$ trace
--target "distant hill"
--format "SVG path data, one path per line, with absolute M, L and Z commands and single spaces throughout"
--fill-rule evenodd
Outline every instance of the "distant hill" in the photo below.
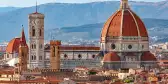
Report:
M 10 12 L 21 8 L 18 7 L 0 7 L 0 14 Z
M 69 40 L 74 40 L 72 39 L 77 38 L 91 40 L 98 40 L 100 39 L 101 31 L 103 27 L 104 23 L 98 23 L 94 24 L 89 24 L 80 26 L 72 27 L 67 27 L 57 28 L 46 31 L 46 36 L 47 40 L 52 39 L 64 40 L 68 41 Z M 168 33 L 167 34 L 168 28 L 168 20 L 156 19 L 143 19 L 144 23 L 145 23 L 146 27 L 148 30 L 148 32 L 151 38 L 154 42 L 163 42 L 167 41 L 168 37 L 167 39 Z
M 107 1 L 105 2 L 98 2 L 79 4 L 57 3 L 53 3 L 45 4 L 38 6 L 38 11 L 44 14 L 45 14 L 45 30 L 48 31 L 52 29 L 65 27 L 78 26 L 82 25 L 100 23 L 104 23 L 119 7 L 120 2 L 118 1 Z M 1 24 L 0 29 L 1 27 L 2 31 L 0 31 L 0 41 L 4 41 L 4 40 L 8 41 L 14 37 L 20 35 L 21 27 L 22 23 L 24 25 L 26 34 L 28 34 L 28 14 L 29 14 L 35 11 L 35 7 L 27 7 L 25 8 L 21 8 L 14 10 L 1 12 L 1 7 L 0 10 L 0 22 Z M 161 21 L 157 20 L 155 21 L 157 24 L 153 23 L 153 19 L 147 19 L 150 21 L 146 22 L 145 22 L 147 26 L 152 27 L 152 26 L 156 27 L 157 25 L 162 25 L 165 27 L 164 25 L 168 25 L 167 24 L 164 19 L 168 19 L 168 1 L 156 2 L 157 3 L 149 2 L 135 2 L 131 1 L 130 3 L 131 9 L 135 11 L 141 18 L 150 18 L 161 19 Z M 47 33 L 46 35 L 46 39 L 50 39 L 47 37 L 48 35 Z M 156 21 L 157 21 L 161 22 L 159 24 Z M 98 31 L 100 30 L 96 30 L 94 31 Z M 94 36 L 92 37 L 96 37 L 98 36 Z M 4 10 L 3 7 L 2 10 Z M 85 35 L 87 34 L 86 32 Z M 75 34 L 78 35 L 80 34 Z

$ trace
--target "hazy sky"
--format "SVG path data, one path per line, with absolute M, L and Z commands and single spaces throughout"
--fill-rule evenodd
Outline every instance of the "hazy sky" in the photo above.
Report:
M 19 7 L 23 7 L 34 6 L 36 4 L 36 0 L 0 0 L 0 6 L 3 7 L 10 6 Z M 38 4 L 50 3 L 57 2 L 72 3 L 84 3 L 98 1 L 120 1 L 118 0 L 37 0 L 38 2 Z M 161 1 L 165 1 L 163 0 L 131 0 L 134 1 L 143 1 L 152 2 Z

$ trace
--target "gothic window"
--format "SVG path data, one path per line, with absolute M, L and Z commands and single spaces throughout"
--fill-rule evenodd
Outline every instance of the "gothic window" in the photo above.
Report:
M 31 56 L 31 60 L 34 60 L 34 56 Z
M 53 57 L 55 57 L 55 47 L 53 45 Z
M 33 50 L 34 46 L 33 43 L 31 47 L 32 47 Z
M 34 56 L 34 60 L 36 60 L 36 56 Z
M 40 29 L 39 35 L 42 36 L 42 30 Z
M 32 32 L 32 36 L 35 36 L 35 29 L 33 27 Z
M 82 58 L 81 54 L 79 54 L 78 57 L 80 60 Z
M 36 49 L 36 44 L 34 44 L 34 49 Z

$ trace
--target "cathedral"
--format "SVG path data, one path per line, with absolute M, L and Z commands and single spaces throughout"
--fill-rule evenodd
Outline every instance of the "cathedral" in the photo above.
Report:
M 121 0 L 121 4 L 119 9 L 107 20 L 102 29 L 100 40 L 100 47 L 92 46 L 77 46 L 63 45 L 62 46 L 61 41 L 50 41 L 50 43 L 44 44 L 44 23 L 45 15 L 40 13 L 36 10 L 36 12 L 31 14 L 29 14 L 28 23 L 29 36 L 28 40 L 28 46 L 27 46 L 24 32 L 22 29 L 22 34 L 20 38 L 15 38 L 10 41 L 8 45 L 6 50 L 6 54 L 4 56 L 4 60 L 10 61 L 14 59 L 18 58 L 19 52 L 19 45 L 23 45 L 25 46 L 20 48 L 27 54 L 27 57 L 24 53 L 24 57 L 17 59 L 18 60 L 22 60 L 27 58 L 28 62 L 20 61 L 24 63 L 23 64 L 27 63 L 27 68 L 47 68 L 58 69 L 62 68 L 67 69 L 73 69 L 73 68 L 81 66 L 94 68 L 101 67 L 101 66 L 106 69 L 132 68 L 139 68 L 143 66 L 148 68 L 157 66 L 156 65 L 156 59 L 154 55 L 149 51 L 149 37 L 146 29 L 144 24 L 140 18 L 132 11 L 128 4 L 128 0 Z M 26 51 L 27 48 L 27 53 Z
M 140 18 L 132 11 L 128 4 L 128 0 L 121 0 L 120 7 L 106 22 L 102 30 L 101 37 L 101 52 L 102 50 L 105 54 L 104 57 L 102 61 L 104 67 L 109 69 L 116 68 L 139 68 L 143 66 L 144 67 L 149 67 L 147 68 L 154 67 L 156 64 L 156 59 L 154 55 L 149 51 L 149 37 L 146 29 L 144 24 Z

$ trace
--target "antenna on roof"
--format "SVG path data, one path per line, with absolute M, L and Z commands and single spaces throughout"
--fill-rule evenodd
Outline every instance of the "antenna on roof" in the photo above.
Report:
M 24 30 L 24 26 L 22 24 L 22 33 Z
M 36 1 L 36 14 L 37 12 L 37 0 Z
M 22 29 L 21 38 L 23 34 L 22 34 L 24 31 L 24 26 L 22 24 Z

